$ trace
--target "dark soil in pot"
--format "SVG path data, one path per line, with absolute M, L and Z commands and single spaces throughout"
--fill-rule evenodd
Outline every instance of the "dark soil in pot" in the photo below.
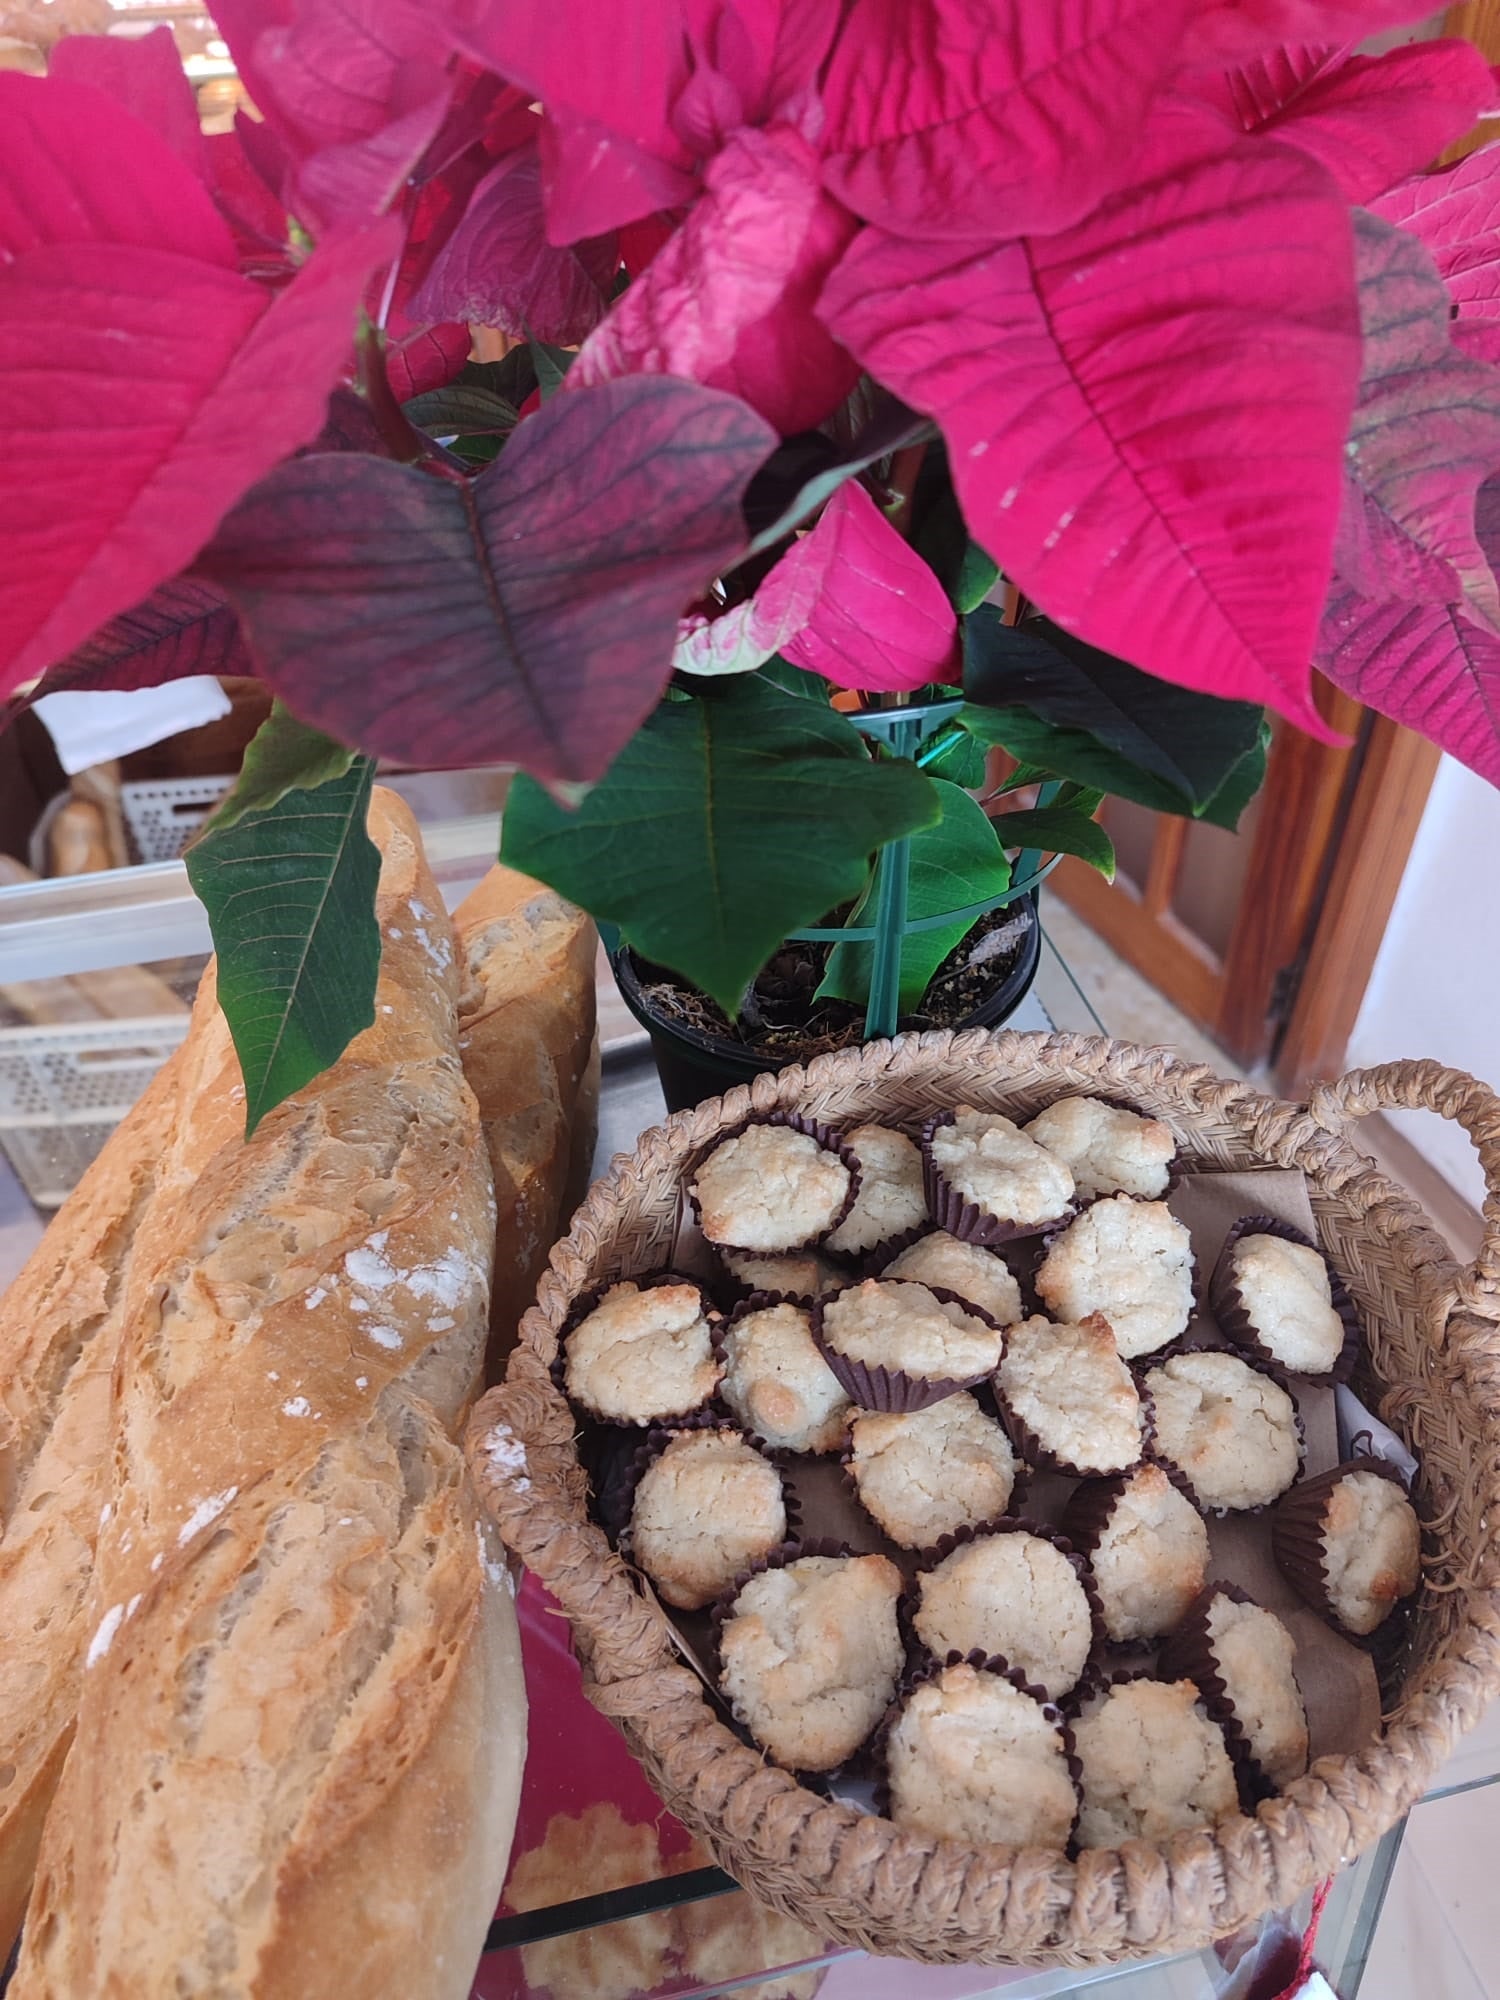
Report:
M 613 958 L 616 979 L 627 1005 L 649 1032 L 669 1109 L 683 1109 L 754 1075 L 857 1044 L 864 1036 L 864 1010 L 841 1001 L 813 1001 L 831 945 L 790 942 L 782 946 L 752 986 L 739 1020 L 731 1022 L 715 1003 L 670 972 L 639 959 L 625 946 Z M 918 1011 L 899 1018 L 898 1031 L 999 1025 L 1019 1004 L 1035 978 L 1042 936 L 1033 897 L 983 917 L 937 970 Z

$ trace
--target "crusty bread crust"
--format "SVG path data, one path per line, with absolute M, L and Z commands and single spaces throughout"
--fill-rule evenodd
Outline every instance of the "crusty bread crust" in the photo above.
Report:
M 453 914 L 466 985 L 460 999 L 460 1049 L 466 1074 L 479 1102 L 494 1177 L 500 1226 L 492 1302 L 491 1372 L 509 1350 L 561 1226 L 588 1183 L 597 1128 L 599 1073 L 595 980 L 598 939 L 592 920 L 546 887 L 508 867 L 494 866 Z
M 177 1110 L 180 1052 L 165 1065 L 87 1172 L 0 1303 L 0 1959 L 9 1951 L 24 1913 L 45 1818 L 71 1738 L 87 1637 L 88 1595 L 100 1512 L 109 1492 L 107 1450 L 109 1395 L 134 1241 Z
M 477 1386 L 486 1333 L 495 1210 L 478 1108 L 458 1064 L 454 940 L 407 808 L 377 791 L 370 828 L 381 849 L 382 966 L 374 1022 L 331 1068 L 243 1138 L 243 1085 L 209 974 L 200 992 L 182 1066 L 180 1100 L 132 1256 L 111 1407 L 113 1510 L 98 1536 L 75 1740 L 46 1829 L 13 1994 L 62 2000 L 164 1993 L 274 2000 L 334 1993 L 462 2000 L 504 1870 L 524 1736 L 524 1702 L 512 1611 L 498 1567 L 491 1578 L 452 1432 Z

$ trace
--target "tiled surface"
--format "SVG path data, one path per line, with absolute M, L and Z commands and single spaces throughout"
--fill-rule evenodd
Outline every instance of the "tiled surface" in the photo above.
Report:
M 1133 969 L 1125 964 L 1057 897 L 1047 897 L 1043 904 L 1044 928 L 1112 1037 L 1151 1046 L 1164 1044 L 1188 1059 L 1206 1062 L 1227 1077 L 1242 1074 L 1229 1056 Z

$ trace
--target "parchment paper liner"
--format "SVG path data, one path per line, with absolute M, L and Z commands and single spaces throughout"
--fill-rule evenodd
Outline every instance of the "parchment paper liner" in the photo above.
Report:
M 735 1436 L 740 1442 L 773 1467 L 778 1476 L 785 1521 L 782 1537 L 767 1548 L 767 1555 L 791 1541 L 801 1532 L 802 1516 L 800 1501 L 773 1455 L 762 1448 L 758 1440 L 735 1423 L 708 1412 L 698 1421 L 682 1425 L 654 1427 L 634 1456 L 629 1471 L 629 1501 L 622 1524 L 616 1532 L 616 1545 L 621 1558 L 648 1578 L 668 1613 L 686 1609 L 671 1605 L 662 1592 L 662 1585 L 636 1551 L 633 1532 L 633 1510 L 636 1491 L 648 1468 L 658 1460 L 677 1437 L 707 1431 Z M 713 1596 L 699 1610 L 707 1612 L 718 1599 Z
M 596 1287 L 577 1301 L 565 1325 L 550 1370 L 553 1383 L 572 1408 L 589 1422 L 600 1427 L 648 1429 L 657 1425 L 681 1425 L 697 1412 L 711 1410 L 718 1383 L 700 1402 L 680 1411 L 657 1412 L 643 1418 L 625 1419 L 602 1415 L 568 1392 L 566 1376 L 568 1339 L 609 1292 L 626 1283 L 642 1291 L 678 1284 L 692 1286 L 699 1295 L 703 1315 L 709 1324 L 711 1350 L 720 1315 L 702 1278 L 669 1269 L 639 1276 L 615 1277 Z
M 1306 1456 L 1306 1431 L 1303 1417 L 1291 1384 L 1284 1371 L 1252 1359 L 1236 1349 L 1217 1348 L 1197 1342 L 1183 1342 L 1172 1350 L 1180 1355 L 1204 1352 L 1229 1352 L 1253 1372 L 1272 1380 L 1291 1400 L 1297 1444 L 1298 1473 L 1292 1484 L 1271 1500 L 1248 1507 L 1228 1507 L 1207 1502 L 1194 1486 L 1190 1474 L 1169 1457 L 1158 1431 L 1154 1438 L 1152 1456 L 1159 1463 L 1175 1470 L 1201 1513 L 1210 1518 L 1250 1518 L 1267 1512 L 1294 1489 Z M 1141 1376 L 1170 1357 L 1165 1350 L 1144 1357 L 1134 1366 Z M 1150 1393 L 1143 1379 L 1142 1386 Z
M 1342 1279 L 1314 1240 L 1304 1232 L 1269 1215 L 1248 1215 L 1240 1218 L 1229 1232 L 1208 1283 L 1208 1302 L 1222 1334 L 1238 1348 L 1270 1368 L 1312 1383 L 1334 1385 L 1349 1381 L 1362 1350 L 1362 1331 L 1356 1308 Z M 1262 1340 L 1231 1271 L 1230 1252 L 1242 1236 L 1260 1233 L 1314 1250 L 1328 1273 L 1332 1303 L 1345 1331 L 1342 1346 L 1331 1370 L 1319 1372 L 1295 1369 L 1275 1355 Z
M 714 1603 L 710 1612 L 713 1678 L 725 1713 L 733 1714 L 732 1706 L 722 1689 L 722 1633 L 733 1614 L 734 1603 L 747 1582 L 765 1571 L 783 1568 L 803 1557 L 859 1558 L 863 1554 L 840 1540 L 813 1537 L 806 1540 L 790 1540 L 741 1571 Z M 735 1715 L 736 1729 L 770 1762 L 788 1770 L 802 1782 L 820 1787 L 841 1776 L 868 1775 L 867 1753 L 884 1720 L 883 1714 L 852 1752 L 838 1764 L 817 1772 L 785 1764 Z
M 1104 1469 L 1080 1467 L 1050 1448 L 1007 1396 L 999 1372 L 992 1379 L 993 1394 L 1004 1424 L 1017 1449 L 1032 1468 L 1087 1482 L 1095 1482 L 1129 1473 L 1150 1456 L 1154 1435 L 1154 1401 L 1141 1376 L 1127 1363 L 1122 1363 L 1134 1383 L 1141 1415 L 1140 1434 L 1136 1456 L 1127 1466 Z
M 737 1303 L 715 1327 L 713 1336 L 715 1356 L 723 1365 L 717 1399 L 729 1419 L 746 1432 L 765 1456 L 780 1464 L 789 1464 L 803 1458 L 833 1458 L 844 1448 L 838 1442 L 823 1450 L 778 1445 L 763 1437 L 734 1412 L 723 1392 L 723 1382 L 728 1363 L 728 1334 L 731 1328 L 756 1313 L 784 1305 L 793 1307 L 807 1319 L 809 1334 L 818 1346 L 813 1330 L 813 1301 L 770 1292 L 752 1292 Z M 845 1394 L 849 1393 L 836 1375 Z
M 988 1655 L 976 1650 L 962 1656 L 951 1656 L 944 1662 L 929 1660 L 905 1673 L 892 1704 L 868 1746 L 869 1756 L 879 1772 L 873 1803 L 877 1814 L 891 1818 L 891 1794 L 888 1763 L 890 1737 L 914 1691 L 937 1679 L 953 1665 L 961 1664 L 1002 1679 L 1038 1704 L 1056 1729 L 1075 1798 L 1074 1821 L 1062 1846 L 1073 1854 L 1081 1796 L 1081 1765 L 1076 1753 L 1071 1725 L 1058 1703 L 1000 1655 Z
M 830 1302 L 844 1295 L 836 1292 L 811 1304 L 814 1339 L 833 1373 L 859 1409 L 906 1414 L 931 1406 L 962 1389 L 970 1389 L 990 1379 L 990 1367 L 963 1378 L 917 1376 L 882 1366 L 867 1365 L 845 1356 L 827 1340 L 823 1313 Z M 944 1287 L 923 1286 L 936 1300 L 957 1305 L 1003 1336 L 1004 1330 L 992 1316 L 971 1301 Z M 892 1280 L 882 1282 L 918 1284 L 917 1280 Z
M 795 1112 L 778 1110 L 750 1117 L 718 1136 L 683 1175 L 682 1186 L 700 1231 L 711 1250 L 728 1249 L 750 1255 L 778 1255 L 817 1246 L 846 1219 L 857 1197 L 863 1176 L 857 1157 L 838 1133 L 824 1123 Z M 839 1210 L 824 1228 L 796 1243 L 771 1251 L 753 1246 L 718 1243 L 706 1236 L 696 1189 L 696 1175 L 704 1162 L 752 1127 L 761 1125 L 783 1126 L 811 1137 L 824 1150 L 836 1154 L 850 1173 L 849 1189 Z
M 1102 1608 L 1087 1560 L 1061 1532 L 1027 1516 L 1005 1516 L 974 1527 L 964 1527 L 939 1539 L 918 1566 L 900 1604 L 904 1628 L 912 1651 L 925 1660 L 938 1657 L 922 1640 L 915 1623 L 924 1579 L 960 1546 L 1001 1534 L 1026 1533 L 1051 1544 L 1068 1562 L 1077 1576 L 1087 1604 L 1090 1622 L 1090 1646 L 1078 1678 L 1085 1681 L 1103 1652 L 1104 1634 Z M 938 1664 L 952 1664 L 966 1655 L 951 1649 Z M 1047 1700 L 1060 1701 L 1065 1697 L 1048 1696 Z
M 1340 1621 L 1331 1601 L 1324 1559 L 1326 1547 L 1322 1527 L 1328 1497 L 1334 1487 L 1352 1472 L 1368 1472 L 1394 1483 L 1409 1501 L 1407 1483 L 1396 1467 L 1374 1456 L 1349 1460 L 1325 1472 L 1298 1482 L 1279 1499 L 1271 1523 L 1272 1553 L 1280 1571 L 1305 1602 L 1346 1641 L 1371 1654 L 1383 1653 L 1399 1640 L 1409 1606 L 1417 1592 L 1397 1602 L 1382 1623 L 1366 1636 L 1352 1631 Z
M 1136 1651 L 1153 1648 L 1161 1642 L 1162 1634 L 1115 1640 L 1108 1630 L 1108 1619 L 1098 1578 L 1093 1569 L 1093 1558 L 1127 1486 L 1144 1465 L 1149 1464 L 1161 1472 L 1201 1518 L 1203 1512 L 1189 1483 L 1176 1466 L 1153 1457 L 1112 1476 L 1083 1479 L 1076 1487 L 1063 1508 L 1059 1524 L 1062 1533 L 1089 1564 L 1091 1580 L 1100 1599 L 1105 1651 L 1116 1652 L 1121 1648 Z M 1211 1565 L 1211 1550 L 1204 1561 Z
M 1166 1680 L 1190 1679 L 1198 1688 L 1208 1714 L 1222 1727 L 1237 1772 L 1243 1809 L 1250 1812 L 1261 1799 L 1275 1795 L 1279 1788 L 1255 1756 L 1249 1731 L 1239 1717 L 1230 1689 L 1222 1674 L 1208 1628 L 1208 1617 L 1214 1600 L 1220 1596 L 1267 1611 L 1252 1594 L 1235 1583 L 1219 1581 L 1205 1586 L 1174 1630 L 1162 1641 L 1157 1660 L 1157 1677 Z M 1306 1723 L 1305 1704 L 1293 1674 L 1293 1686 Z
M 1019 1514 L 1030 1480 L 1031 1469 L 1022 1457 L 1003 1415 L 996 1406 L 992 1389 L 984 1382 L 969 1390 L 954 1392 L 973 1395 L 983 1414 L 995 1423 L 1010 1445 L 1015 1458 L 1015 1476 L 1002 1516 L 987 1515 L 982 1520 L 964 1524 L 973 1527 L 981 1527 L 991 1520 Z M 854 1468 L 853 1420 L 862 1412 L 851 1412 L 839 1461 L 847 1487 L 862 1512 L 882 1535 L 905 1552 L 919 1557 L 928 1555 L 936 1544 L 902 1544 L 875 1515 L 863 1497 Z M 864 1412 L 868 1414 L 909 1414 L 913 1413 Z
M 921 1141 L 928 1206 L 934 1225 L 963 1240 L 989 1247 L 1001 1242 L 1036 1236 L 1051 1228 L 1061 1226 L 1075 1216 L 1078 1207 L 1072 1202 L 1062 1214 L 1033 1222 L 1020 1222 L 999 1217 L 962 1195 L 948 1180 L 933 1158 L 931 1147 L 935 1132 L 956 1120 L 954 1109 L 932 1115 L 923 1125 Z

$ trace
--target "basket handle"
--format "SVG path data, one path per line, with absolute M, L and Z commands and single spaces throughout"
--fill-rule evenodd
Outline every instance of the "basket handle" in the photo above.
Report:
M 1477 1148 L 1486 1183 L 1481 1246 L 1473 1264 L 1462 1274 L 1461 1290 L 1465 1306 L 1486 1318 L 1500 1322 L 1500 1098 L 1487 1085 L 1464 1072 L 1427 1060 L 1400 1060 L 1351 1071 L 1335 1081 L 1317 1086 L 1309 1096 L 1308 1113 L 1317 1123 L 1334 1130 L 1344 1120 L 1395 1108 L 1431 1111 L 1462 1126 Z

